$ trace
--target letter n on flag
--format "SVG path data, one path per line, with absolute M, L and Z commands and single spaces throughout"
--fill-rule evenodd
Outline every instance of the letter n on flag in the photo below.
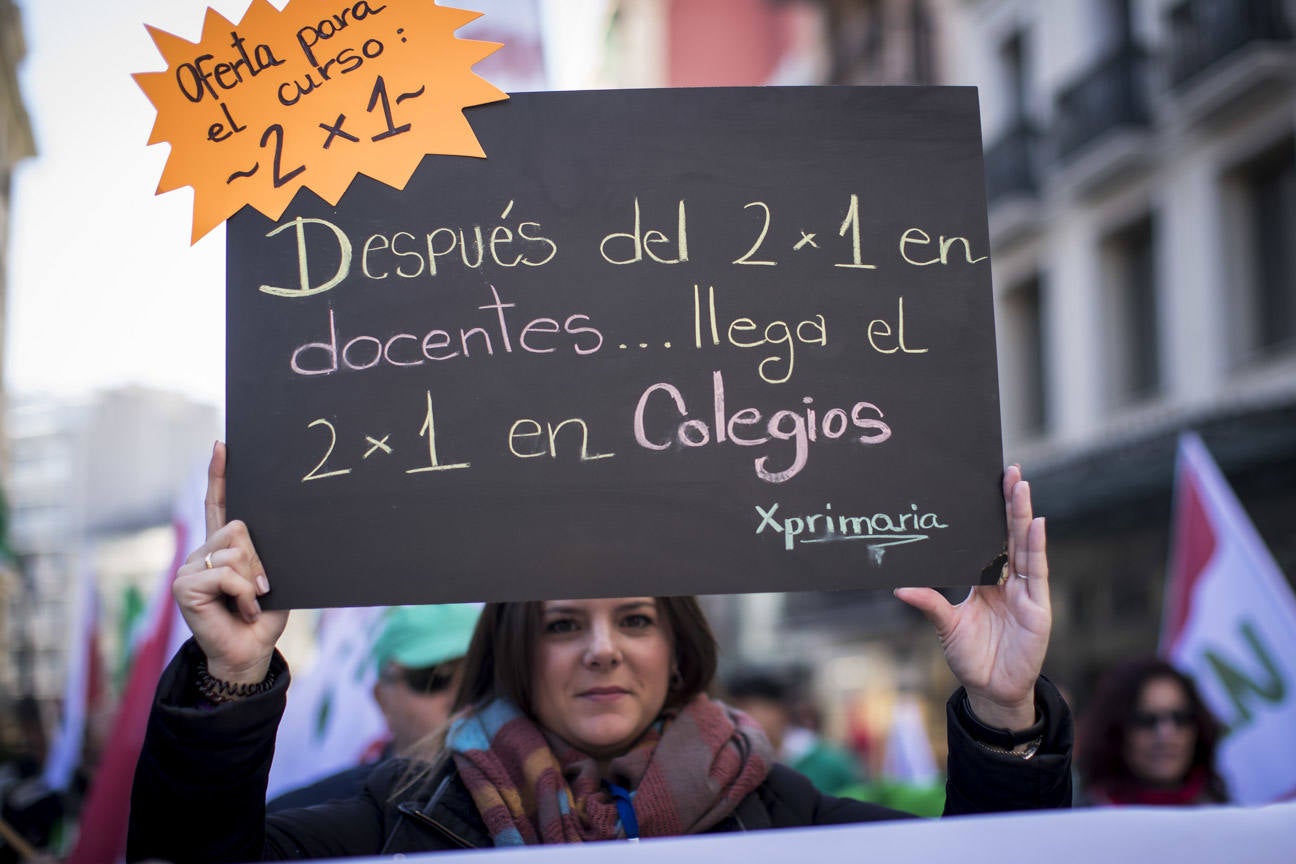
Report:
M 1205 700 L 1228 731 L 1219 748 L 1217 767 L 1236 803 L 1257 804 L 1296 797 L 1296 598 L 1262 540 L 1199 437 L 1188 432 L 1180 438 L 1177 461 L 1174 524 L 1161 639 L 1160 654 L 1195 680 Z

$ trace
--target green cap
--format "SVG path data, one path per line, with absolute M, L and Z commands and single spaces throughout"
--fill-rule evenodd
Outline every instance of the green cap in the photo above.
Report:
M 447 605 L 403 606 L 391 608 L 384 619 L 383 627 L 372 648 L 372 655 L 379 673 L 390 660 L 406 668 L 426 668 L 462 657 L 466 654 L 471 637 L 482 608 L 480 604 L 445 604 Z

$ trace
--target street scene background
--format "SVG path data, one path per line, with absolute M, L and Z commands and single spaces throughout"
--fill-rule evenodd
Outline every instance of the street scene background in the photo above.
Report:
M 467 0 L 462 5 L 487 12 L 460 35 L 507 43 L 476 71 L 504 90 L 777 85 L 959 84 L 979 88 L 989 212 L 1005 463 L 1020 462 L 1048 528 L 1055 625 L 1046 670 L 1082 715 L 1099 675 L 1118 661 L 1168 652 L 1164 620 L 1176 541 L 1174 465 L 1182 434 L 1196 433 L 1289 590 L 1296 572 L 1296 8 L 1283 0 L 689 0 Z M 142 24 L 197 38 L 204 3 L 0 0 L 0 584 L 0 791 L 38 774 L 63 783 L 64 844 L 73 842 L 78 805 L 106 751 L 139 648 L 156 626 L 188 512 L 214 439 L 224 437 L 224 230 L 190 246 L 187 192 L 153 197 L 166 149 L 146 146 L 154 110 L 128 75 L 163 66 Z M 757 668 L 789 683 L 800 724 L 855 756 L 861 781 L 937 785 L 944 754 L 944 702 L 954 684 L 927 622 L 883 591 L 712 596 L 703 600 L 722 646 L 722 677 Z M 1229 715 L 1295 700 L 1296 635 L 1284 641 L 1245 639 L 1215 667 Z M 308 679 L 343 615 L 298 611 L 281 646 L 299 678 Z M 77 747 L 55 746 L 79 715 Z M 235 21 L 247 3 L 212 4 Z

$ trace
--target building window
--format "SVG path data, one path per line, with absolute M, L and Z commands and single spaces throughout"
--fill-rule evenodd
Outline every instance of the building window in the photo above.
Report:
M 1144 625 L 1154 616 L 1150 595 L 1153 571 L 1142 571 L 1127 564 L 1115 567 L 1112 575 L 1110 600 L 1112 617 L 1117 624 Z
M 1273 145 L 1221 176 L 1221 229 L 1227 251 L 1223 300 L 1229 313 L 1230 353 L 1238 366 L 1296 354 L 1296 247 L 1291 238 L 1296 236 L 1296 139 L 1288 135 Z
M 1096 6 L 1099 17 L 1098 30 L 1104 37 L 1105 44 L 1121 47 L 1133 44 L 1133 12 L 1130 0 L 1106 0 Z
M 1027 115 L 1028 76 L 1025 40 L 1026 36 L 1024 31 L 1019 30 L 1014 32 L 999 45 L 999 64 L 1003 78 L 1004 91 L 1008 94 L 1009 104 L 1008 108 L 1010 125 L 1019 121 Z
M 1162 380 L 1159 355 L 1155 219 L 1149 216 L 1107 237 L 1102 245 L 1104 310 L 1104 353 L 1107 391 L 1110 407 L 1121 407 L 1151 398 L 1160 393 Z
M 935 63 L 935 48 L 932 21 L 922 0 L 914 0 L 910 8 L 913 63 L 913 82 L 917 84 L 930 84 L 936 82 Z
M 1263 356 L 1296 349 L 1296 242 L 1292 242 L 1296 234 L 1296 142 L 1287 138 L 1282 144 L 1245 168 L 1243 181 L 1248 205 L 1248 224 L 1251 240 L 1249 252 L 1254 263 L 1251 333 L 1253 351 Z
M 1004 333 L 1001 348 L 1000 384 L 1004 399 L 1005 426 L 1023 437 L 1035 437 L 1047 432 L 1049 422 L 1046 394 L 1047 377 L 1044 330 L 1044 302 L 1041 278 L 1037 275 L 1006 291 L 1003 297 Z

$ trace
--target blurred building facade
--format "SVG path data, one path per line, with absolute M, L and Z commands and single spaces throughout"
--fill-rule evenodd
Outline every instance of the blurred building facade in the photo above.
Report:
M 3 467 L 10 498 L 12 546 L 16 555 L 18 587 L 7 599 L 6 616 L 10 623 L 0 664 L 0 703 L 33 695 L 52 724 L 63 689 L 80 585 L 85 577 L 92 578 L 98 601 L 100 647 L 108 658 L 120 653 L 130 617 L 141 610 L 174 555 L 173 519 L 176 499 L 221 430 L 218 410 L 170 392 L 127 387 L 75 399 L 11 394 L 7 411 L 8 457 Z
M 705 4 L 683 0 L 613 0 L 600 86 L 641 87 L 939 83 L 944 63 L 941 26 L 946 0 L 709 0 Z
M 949 6 L 950 22 L 963 36 L 948 45 L 951 81 L 981 85 L 1006 457 L 1027 465 L 1040 511 L 1049 515 L 1056 621 L 1050 664 L 1081 692 L 1098 669 L 1117 658 L 1156 649 L 1169 533 L 1175 440 L 1185 428 L 1200 432 L 1290 580 L 1296 569 L 1296 391 L 1296 51 L 1292 4 L 1279 0 L 969 0 Z
M 14 168 L 20 161 L 34 155 L 35 149 L 31 125 L 19 90 L 17 69 L 25 54 L 25 47 L 19 12 L 11 0 L 0 0 L 0 396 L 2 396 L 5 377 L 4 358 L 4 337 L 7 319 L 7 301 L 6 278 L 7 273 L 11 175 Z M 0 425 L 0 448 L 5 440 L 3 425 Z
M 1005 458 L 1026 465 L 1039 511 L 1049 517 L 1056 625 L 1047 670 L 1082 695 L 1095 672 L 1116 657 L 1154 652 L 1159 629 L 1177 434 L 1188 428 L 1202 434 L 1290 580 L 1296 568 L 1296 410 L 1296 54 L 1291 3 L 1280 0 L 749 0 L 623 0 L 614 4 L 603 83 L 624 86 L 945 83 L 979 87 L 986 152 Z M 950 684 L 925 623 L 878 591 L 712 598 L 712 613 L 728 653 L 754 660 L 795 659 L 817 670 L 815 688 L 836 703 L 875 703 L 897 689 L 921 689 L 934 696 Z
M 17 69 L 25 54 L 19 11 L 11 0 L 0 0 L 0 407 L 4 404 L 7 313 L 8 305 L 7 286 L 11 175 L 16 164 L 35 153 L 31 126 L 18 86 Z M 21 583 L 8 547 L 10 515 L 7 502 L 12 493 L 5 472 L 0 472 L 0 644 L 8 644 L 11 631 L 11 621 L 6 612 Z M 5 464 L 6 435 L 3 414 L 0 409 L 0 465 Z

